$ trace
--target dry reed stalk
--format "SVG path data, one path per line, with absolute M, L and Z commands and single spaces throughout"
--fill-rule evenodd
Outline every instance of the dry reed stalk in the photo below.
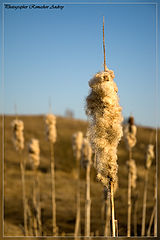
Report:
M 85 209 L 85 236 L 88 237 L 90 236 L 90 211 L 91 207 L 90 190 L 90 171 L 92 156 L 92 150 L 89 142 L 87 138 L 84 138 L 83 140 L 81 152 L 81 159 L 82 165 L 86 170 L 86 192 Z
M 128 214 L 127 229 L 127 237 L 130 237 L 131 227 L 131 174 L 132 173 L 128 172 Z
M 52 189 L 52 218 L 53 216 L 52 220 L 53 234 L 53 236 L 56 236 L 58 233 L 58 229 L 56 223 L 56 206 L 55 191 L 55 170 L 54 155 L 54 148 L 52 142 L 50 142 L 50 147 L 51 159 L 50 157 L 51 161 L 51 173 Z
M 111 218 L 110 203 L 110 193 L 106 187 L 104 187 L 104 194 L 105 210 L 105 225 L 104 232 L 104 236 L 111 236 L 111 229 L 110 222 Z M 117 190 L 118 186 L 118 182 L 116 182 L 116 184 L 114 186 L 114 195 Z M 115 222 L 117 221 L 116 219 Z
M 32 221 L 33 219 L 32 212 L 28 201 L 27 207 L 28 205 L 27 212 L 28 220 L 29 224 L 28 228 L 29 236 L 32 236 L 34 234 L 33 231 L 33 221 Z
M 73 153 L 76 159 L 76 171 L 77 169 L 76 176 L 76 183 L 77 187 L 76 198 L 76 216 L 75 229 L 74 234 L 75 240 L 77 237 L 79 233 L 80 235 L 80 178 L 79 180 L 80 172 L 80 164 L 81 152 L 83 137 L 83 133 L 79 131 L 80 132 L 75 133 L 72 138 L 72 143 Z
M 156 204 L 155 204 L 152 212 L 150 220 L 149 225 L 147 232 L 147 236 L 150 236 L 151 229 L 153 221 L 155 217 L 156 208 Z
M 106 236 L 111 236 L 110 227 L 111 227 L 110 224 L 110 219 L 111 215 L 110 208 L 110 194 L 109 196 L 108 191 L 106 187 L 104 187 L 104 192 L 105 208 L 105 221 L 104 236 L 108 237 Z
M 136 167 L 135 161 L 133 159 L 129 159 L 131 160 L 127 161 L 128 171 L 128 215 L 127 232 L 127 236 L 130 237 L 131 231 L 131 208 L 132 204 L 131 201 L 132 189 L 135 189 L 136 187 L 137 172 Z
M 157 226 L 155 218 L 156 218 L 156 208 L 157 198 L 157 194 L 156 179 L 156 173 L 155 175 L 155 180 L 154 195 L 154 199 L 153 203 L 154 201 L 153 208 L 150 220 L 149 225 L 147 232 L 147 236 L 150 236 L 151 229 L 153 221 L 154 219 L 154 236 L 158 235 L 157 234 L 156 230 L 157 232 Z
M 32 177 L 33 175 L 33 202 L 34 220 L 33 218 L 34 232 L 35 236 L 40 236 L 42 232 L 41 231 L 41 213 L 40 200 L 39 183 L 38 173 L 37 169 L 40 163 L 40 154 L 39 141 L 36 139 L 32 138 L 29 144 L 28 145 L 28 150 L 30 163 L 33 171 Z
M 155 205 L 156 211 L 155 209 L 154 223 L 154 237 L 157 237 L 157 176 L 155 173 L 155 192 L 154 196 L 155 200 Z
M 137 236 L 137 214 L 138 200 L 138 194 L 137 190 L 134 194 L 134 203 L 133 201 L 134 207 L 133 219 L 134 223 L 134 236 Z
M 152 161 L 154 157 L 154 146 L 151 144 L 149 144 L 147 148 L 146 157 L 145 172 L 145 179 L 144 190 L 143 203 L 142 218 L 142 223 L 141 236 L 144 236 L 145 234 L 145 227 L 146 213 L 146 209 L 147 193 L 148 179 L 148 175 L 150 167 L 151 167 Z
M 12 121 L 11 126 L 12 126 L 13 134 L 13 141 L 16 151 L 19 153 L 20 161 L 21 178 L 22 184 L 22 193 L 23 205 L 24 229 L 24 235 L 27 236 L 28 234 L 27 217 L 27 202 L 26 198 L 25 181 L 25 162 L 23 158 L 22 157 L 22 151 L 24 148 L 24 134 L 23 136 L 24 125 L 23 121 L 19 120 L 17 116 L 16 119 Z
M 136 200 L 134 207 L 134 236 L 137 236 L 137 209 L 138 205 L 136 204 L 138 204 Z
M 156 193 L 155 206 L 156 209 L 155 210 L 154 223 L 154 237 L 157 237 L 157 195 Z
M 115 229 L 116 237 L 118 237 L 118 220 L 115 220 Z
M 55 190 L 55 169 L 54 152 L 54 144 L 56 141 L 57 136 L 56 129 L 56 117 L 52 114 L 47 114 L 45 120 L 46 130 L 47 140 L 49 141 L 50 145 L 50 159 L 51 171 L 51 175 L 52 193 L 52 226 L 53 236 L 56 236 L 58 233 L 58 228 L 56 224 L 56 207 Z
M 130 237 L 131 233 L 131 205 L 132 207 L 131 198 L 131 187 L 135 188 L 134 187 L 134 186 L 136 178 L 136 171 L 134 175 L 133 173 L 135 169 L 136 170 L 135 162 L 133 163 L 134 160 L 132 160 L 132 148 L 135 146 L 136 142 L 136 135 L 137 129 L 135 125 L 134 124 L 134 117 L 132 116 L 130 116 L 128 120 L 128 124 L 125 126 L 124 131 L 124 135 L 126 144 L 129 154 L 129 160 L 127 163 L 129 168 L 128 169 L 128 211 L 127 228 L 127 236 Z
M 88 133 L 89 139 L 94 150 L 96 154 L 96 167 L 98 172 L 97 177 L 111 192 L 112 224 L 113 237 L 114 235 L 115 237 L 114 208 L 113 189 L 117 179 L 118 164 L 117 163 L 117 147 L 122 135 L 122 128 L 121 123 L 123 119 L 121 112 L 121 108 L 119 104 L 118 94 L 117 96 L 118 89 L 116 83 L 113 81 L 114 77 L 114 72 L 107 68 L 104 61 L 104 71 L 98 73 L 89 81 L 89 85 L 91 89 L 91 91 L 86 100 L 87 101 L 86 112 L 89 118 L 89 126 Z M 104 42 L 104 19 L 103 21 L 103 44 Z M 105 50 L 104 53 L 105 56 Z
M 111 206 L 112 212 L 111 210 L 112 216 L 112 233 L 113 235 L 111 236 L 115 237 L 115 221 L 114 206 L 114 189 L 113 182 L 111 182 Z

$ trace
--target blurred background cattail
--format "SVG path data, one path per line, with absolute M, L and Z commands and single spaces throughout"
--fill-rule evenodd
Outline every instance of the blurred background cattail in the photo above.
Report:
M 72 139 L 72 144 L 73 154 L 76 160 L 76 180 L 77 184 L 76 193 L 76 214 L 75 229 L 74 234 L 75 240 L 77 236 L 81 234 L 80 231 L 80 178 L 80 166 L 81 152 L 83 140 L 83 133 L 80 131 L 76 132 L 78 133 L 73 134 Z
M 12 121 L 11 126 L 12 124 L 13 136 L 13 142 L 15 147 L 17 151 L 22 151 L 24 148 L 24 137 L 23 135 L 24 125 L 23 121 L 19 120 L 20 119 L 16 119 Z
M 153 160 L 155 156 L 154 153 L 154 145 L 150 144 L 149 144 L 147 148 L 146 155 L 146 169 L 149 169 L 151 166 Z
M 54 151 L 54 143 L 55 143 L 57 138 L 56 123 L 56 117 L 52 114 L 47 114 L 45 118 L 46 135 L 50 145 L 50 159 L 51 171 L 51 175 L 52 193 L 52 228 L 53 236 L 59 235 L 58 234 L 58 229 L 56 221 L 56 209 L 55 184 L 55 168 Z
M 131 152 L 132 148 L 136 145 L 137 140 L 136 139 L 136 135 L 137 129 L 135 125 L 134 124 L 134 117 L 132 116 L 130 116 L 128 120 L 128 124 L 124 127 L 124 135 L 126 146 L 128 150 L 130 155 L 129 158 L 132 158 Z
M 130 116 L 128 120 L 128 124 L 124 127 L 124 136 L 127 149 L 129 153 L 129 159 L 127 163 L 128 167 L 128 212 L 127 229 L 127 236 L 130 237 L 131 233 L 131 188 L 133 188 L 133 184 L 136 183 L 136 178 L 134 180 L 134 176 L 136 177 L 136 175 L 134 175 L 132 170 L 134 170 L 136 167 L 134 160 L 132 158 L 132 149 L 136 144 L 137 140 L 136 139 L 136 135 L 137 129 L 135 125 L 134 124 L 134 117 L 132 116 Z M 134 167 L 135 165 L 135 168 Z
M 131 177 L 131 188 L 135 189 L 136 187 L 137 172 L 137 170 L 135 160 L 131 159 L 130 161 L 126 161 L 128 162 L 126 163 L 128 168 L 129 173 L 130 171 Z
M 40 198 L 39 181 L 38 172 L 37 170 L 40 164 L 40 153 L 39 140 L 32 138 L 28 145 L 28 151 L 30 164 L 33 171 L 33 189 L 32 206 L 34 207 L 29 206 L 31 210 L 32 208 L 33 222 L 33 231 L 35 236 L 40 236 L 42 232 L 41 227 L 41 209 Z
M 24 134 L 23 136 L 24 125 L 23 121 L 19 120 L 17 116 L 16 119 L 12 121 L 11 126 L 12 126 L 13 136 L 13 142 L 16 150 L 19 154 L 20 160 L 21 178 L 22 184 L 22 197 L 23 201 L 24 221 L 24 235 L 27 236 L 28 234 L 27 217 L 27 201 L 26 197 L 25 182 L 25 162 L 23 157 L 22 156 L 22 151 L 24 148 Z
M 56 129 L 56 117 L 52 114 L 47 114 L 45 118 L 46 132 L 47 140 L 52 143 L 55 143 L 56 141 L 57 136 Z
M 87 138 L 83 138 L 83 140 L 81 150 L 81 164 L 83 168 L 87 168 L 87 166 L 91 164 L 92 156 L 92 149 L 88 139 Z
M 39 141 L 36 139 L 34 138 L 33 137 L 28 145 L 28 152 L 29 156 L 30 164 L 33 170 L 38 168 L 38 167 L 40 163 L 40 152 Z
M 81 153 L 82 144 L 83 140 L 83 133 L 80 131 L 76 132 L 78 133 L 73 134 L 72 139 L 72 145 L 73 153 L 76 158 L 80 159 Z

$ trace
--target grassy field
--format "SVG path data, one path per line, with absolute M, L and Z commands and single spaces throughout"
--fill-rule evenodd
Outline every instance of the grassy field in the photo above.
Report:
M 26 179 L 27 197 L 31 197 L 32 177 L 32 172 L 28 165 L 27 145 L 31 138 L 37 138 L 40 142 L 40 166 L 38 171 L 40 182 L 42 213 L 43 235 L 48 236 L 52 235 L 51 194 L 50 169 L 50 160 L 49 145 L 46 140 L 44 122 L 44 116 L 21 116 L 18 118 L 24 121 L 24 126 L 25 148 L 21 156 L 15 151 L 12 140 L 12 136 L 11 121 L 15 118 L 12 116 L 5 116 L 4 122 L 5 126 L 4 133 L 4 232 L 5 236 L 22 236 L 23 216 L 20 168 L 19 163 L 21 157 L 25 158 L 26 164 Z M 76 194 L 75 171 L 76 162 L 73 157 L 72 150 L 72 134 L 80 129 L 85 135 L 87 127 L 87 122 L 80 120 L 65 118 L 61 117 L 57 117 L 57 141 L 55 145 L 55 159 L 56 181 L 57 224 L 59 228 L 60 235 L 64 232 L 69 236 L 73 235 L 74 230 L 76 207 Z M 127 181 L 128 177 L 127 173 L 126 160 L 128 160 L 128 154 L 125 147 L 124 139 L 122 139 L 119 145 L 118 152 L 118 159 L 119 169 L 118 173 L 119 187 L 115 195 L 115 207 L 116 219 L 118 219 L 119 232 L 119 236 L 126 236 L 127 232 Z M 145 152 L 153 129 L 140 126 L 137 129 L 137 143 L 133 150 L 133 157 L 137 165 L 137 189 L 139 193 L 137 218 L 138 216 L 138 235 L 141 234 L 142 209 L 143 199 Z M 92 165 L 91 176 L 91 231 L 102 236 L 104 231 L 104 221 L 101 212 L 103 201 L 103 187 L 101 183 L 97 182 L 95 170 Z M 155 158 L 150 170 L 149 177 L 147 203 L 146 226 L 148 226 L 149 221 L 153 207 L 154 183 L 154 177 L 156 169 Z M 84 212 L 85 190 L 85 172 L 81 168 L 81 233 L 84 234 Z M 153 140 L 155 140 L 155 129 L 154 134 Z M 160 143 L 160 132 L 158 138 Z M 133 225 L 132 228 L 131 226 L 133 236 Z M 151 232 L 153 236 L 153 228 Z

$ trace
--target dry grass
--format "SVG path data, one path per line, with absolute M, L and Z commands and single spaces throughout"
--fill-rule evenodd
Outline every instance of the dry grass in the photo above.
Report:
M 57 217 L 57 222 L 60 234 L 64 231 L 69 235 L 73 235 L 74 231 L 76 207 L 76 186 L 74 173 L 76 164 L 73 156 L 72 147 L 72 135 L 77 131 L 82 131 L 85 135 L 88 124 L 84 121 L 57 117 L 57 141 L 55 145 L 56 189 Z M 16 235 L 20 236 L 23 234 L 20 225 L 23 225 L 23 212 L 21 196 L 21 179 L 19 165 L 17 158 L 17 154 L 14 149 L 11 137 L 12 132 L 10 124 L 15 117 L 5 116 L 5 144 L 4 175 L 4 202 L 5 210 L 5 236 L 12 236 Z M 44 234 L 52 235 L 51 195 L 50 170 L 49 147 L 45 137 L 44 116 L 21 116 L 18 118 L 24 121 L 25 130 L 24 132 L 25 142 L 28 143 L 30 139 L 34 137 L 40 140 L 41 158 L 41 163 L 38 170 L 39 174 L 41 194 L 42 210 L 42 221 Z M 118 172 L 119 182 L 119 188 L 115 195 L 115 205 L 116 219 L 118 219 L 119 231 L 119 236 L 126 236 L 127 222 L 127 173 L 126 160 L 128 160 L 128 153 L 126 152 L 124 139 L 121 140 L 118 150 L 118 162 L 119 168 Z M 136 162 L 137 168 L 137 184 L 139 193 L 137 217 L 138 223 L 138 235 L 141 235 L 142 209 L 143 199 L 145 154 L 148 141 L 152 129 L 149 128 L 137 127 L 137 143 L 133 151 L 133 157 Z M 101 208 L 103 201 L 103 187 L 101 183 L 97 182 L 95 170 L 92 167 L 91 174 L 91 197 L 92 201 L 91 214 L 91 232 L 98 230 L 101 236 L 104 232 L 104 223 L 101 219 Z M 146 224 L 148 229 L 149 222 L 153 207 L 154 184 L 155 166 L 155 158 L 149 171 L 149 180 L 148 184 Z M 85 198 L 85 170 L 81 169 L 81 212 L 81 232 L 84 233 L 84 224 L 85 214 L 84 210 Z M 27 182 L 26 187 L 27 196 L 29 196 L 31 191 L 30 187 L 31 183 L 31 170 L 27 166 L 26 179 Z M 27 162 L 28 160 L 27 147 L 25 144 L 24 155 Z M 159 141 L 160 139 L 160 130 L 159 132 Z M 151 233 L 153 236 L 153 228 Z

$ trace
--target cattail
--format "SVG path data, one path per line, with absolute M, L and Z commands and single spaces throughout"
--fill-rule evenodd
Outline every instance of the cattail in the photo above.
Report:
M 57 136 L 56 129 L 56 117 L 52 114 L 47 114 L 45 118 L 46 132 L 48 142 L 49 140 L 50 146 L 50 158 L 51 170 L 51 174 L 52 192 L 52 226 L 53 236 L 56 236 L 58 233 L 58 228 L 56 224 L 56 207 L 55 190 L 55 169 L 54 152 L 54 144 L 56 141 Z
M 56 118 L 53 114 L 50 114 L 46 115 L 45 121 L 46 127 L 46 133 L 48 141 L 52 142 L 50 143 L 55 143 L 56 141 L 57 134 L 56 133 Z
M 38 229 L 40 234 L 41 234 L 41 212 L 40 207 L 39 190 L 39 183 L 38 174 L 37 170 L 40 163 L 40 153 L 39 140 L 32 138 L 28 145 L 28 150 L 29 158 L 31 166 L 34 171 L 33 172 L 33 200 L 34 212 L 35 212 L 33 221 L 34 225 L 34 231 L 36 236 L 38 236 Z
M 89 237 L 90 235 L 90 210 L 91 206 L 90 191 L 90 170 L 92 155 L 92 151 L 91 146 L 87 138 L 83 138 L 83 140 L 81 152 L 81 164 L 86 170 L 86 193 L 85 210 L 85 236 Z
M 134 190 L 136 188 L 136 184 L 137 174 L 137 170 L 135 161 L 132 159 L 128 161 L 127 160 L 128 171 L 130 172 L 131 176 L 131 186 Z
M 80 157 L 81 150 L 83 141 L 83 133 L 80 131 L 76 133 L 72 136 L 72 143 L 73 153 L 76 158 L 77 156 Z
M 76 159 L 76 178 L 77 186 L 76 190 L 77 190 L 76 196 L 77 194 L 76 201 L 76 216 L 75 229 L 74 234 L 75 240 L 76 238 L 80 232 L 80 182 L 79 178 L 80 172 L 80 165 L 81 151 L 83 139 L 83 133 L 79 131 L 80 132 L 75 133 L 72 137 L 72 147 L 74 156 Z
M 86 112 L 89 118 L 89 125 L 88 134 L 92 147 L 94 150 L 96 157 L 97 178 L 108 188 L 111 190 L 112 221 L 112 230 L 114 238 L 115 236 L 114 207 L 114 203 L 113 188 L 117 180 L 117 173 L 118 169 L 117 158 L 117 147 L 120 140 L 123 134 L 122 129 L 121 123 L 123 119 L 121 112 L 122 109 L 119 104 L 119 99 L 117 94 L 118 90 L 116 83 L 113 80 L 115 76 L 113 71 L 108 69 L 106 65 L 105 52 L 104 29 L 104 17 L 103 19 L 103 38 L 104 60 L 104 71 L 98 73 L 89 81 L 89 85 L 91 89 L 90 93 L 86 99 L 87 104 L 86 107 Z
M 147 148 L 146 155 L 146 169 L 149 169 L 151 165 L 154 158 L 154 145 L 150 144 L 149 144 Z
M 134 124 L 134 117 L 132 116 L 130 116 L 128 120 L 128 124 L 125 126 L 124 131 L 124 135 L 126 146 L 129 152 L 129 161 L 127 162 L 128 168 L 128 213 L 127 230 L 127 236 L 130 237 L 131 231 L 131 188 L 135 188 L 136 186 L 136 174 L 134 174 L 134 172 L 136 173 L 136 166 L 134 160 L 132 160 L 132 149 L 135 145 L 137 140 L 136 139 L 136 135 L 137 129 L 135 125 Z
M 81 163 L 82 167 L 86 168 L 88 164 L 91 164 L 92 153 L 92 149 L 90 144 L 87 138 L 83 138 L 82 146 L 81 151 Z
M 151 144 L 149 144 L 146 151 L 146 158 L 145 169 L 146 167 L 145 172 L 145 180 L 144 189 L 143 204 L 142 219 L 142 223 L 141 236 L 144 236 L 145 232 L 145 228 L 146 212 L 146 208 L 147 194 L 148 178 L 148 173 L 152 163 L 154 156 L 154 146 Z
M 129 150 L 130 150 L 135 146 L 136 142 L 136 135 L 137 129 L 135 125 L 134 124 L 134 117 L 132 116 L 130 116 L 128 122 L 129 123 L 125 126 L 124 130 L 124 134 L 126 145 L 128 149 Z
M 36 139 L 32 138 L 29 144 L 28 145 L 28 151 L 29 155 L 30 163 L 32 167 L 32 169 L 37 169 L 40 163 L 40 154 L 39 141 Z
M 95 151 L 96 155 L 96 166 L 98 174 L 97 176 L 99 180 L 101 180 L 105 187 L 109 187 L 111 182 L 115 183 L 117 180 L 117 172 L 118 168 L 117 161 L 117 147 L 122 135 L 122 128 L 121 123 L 123 119 L 121 112 L 121 107 L 119 106 L 117 93 L 118 89 L 115 82 L 113 81 L 114 75 L 113 71 L 107 69 L 107 71 L 98 73 L 89 81 L 89 85 L 92 89 L 87 99 L 87 114 L 90 119 L 90 123 L 88 133 L 92 146 Z
M 11 126 L 12 124 L 13 132 L 13 140 L 15 147 L 17 151 L 22 151 L 24 147 L 24 138 L 23 134 L 24 126 L 23 121 L 19 120 L 20 119 L 15 119 L 14 121 L 13 119 Z
M 24 211 L 24 235 L 27 236 L 28 234 L 27 217 L 27 202 L 26 198 L 25 183 L 25 164 L 24 160 L 21 155 L 22 151 L 24 148 L 24 134 L 23 136 L 24 125 L 23 121 L 22 121 L 18 119 L 14 119 L 11 124 L 13 132 L 13 141 L 16 151 L 18 151 L 20 155 L 20 166 L 21 172 L 22 190 L 23 205 Z

